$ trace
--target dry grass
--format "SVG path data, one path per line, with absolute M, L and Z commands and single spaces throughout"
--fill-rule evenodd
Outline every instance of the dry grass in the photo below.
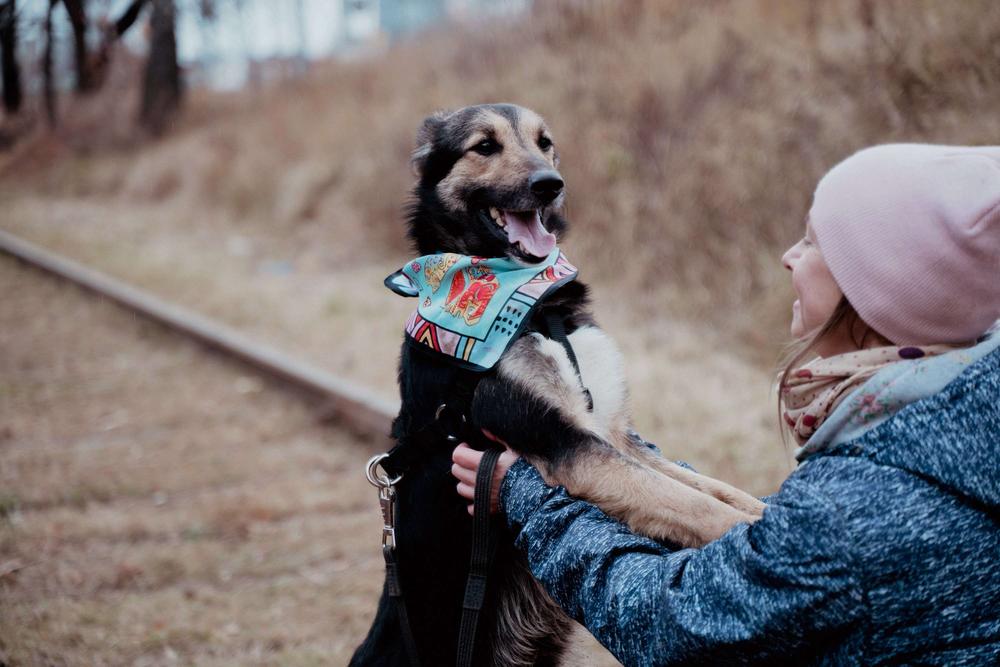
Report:
M 369 446 L 337 430 L 319 426 L 302 400 L 149 324 L 4 259 L 0 261 L 0 280 L 10 291 L 0 303 L 0 490 L 0 661 L 8 665 L 292 665 L 343 664 L 367 628 L 382 581 L 377 509 L 359 466 Z

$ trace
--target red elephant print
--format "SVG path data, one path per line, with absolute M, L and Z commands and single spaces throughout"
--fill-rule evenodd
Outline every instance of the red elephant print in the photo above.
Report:
M 453 277 L 445 307 L 446 311 L 454 316 L 463 318 L 468 325 L 472 326 L 479 322 L 490 301 L 498 289 L 498 282 L 496 277 L 492 272 L 477 270 L 474 276 L 472 270 L 457 271 Z

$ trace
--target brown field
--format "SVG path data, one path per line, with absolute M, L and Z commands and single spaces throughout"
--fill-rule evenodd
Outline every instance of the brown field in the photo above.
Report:
M 411 304 L 385 291 L 380 280 L 408 258 L 399 215 L 411 180 L 407 160 L 417 123 L 431 110 L 484 101 L 513 101 L 535 108 L 550 121 L 561 153 L 573 230 L 564 247 L 595 292 L 595 312 L 624 349 L 637 428 L 671 455 L 759 494 L 772 492 L 792 467 L 778 434 L 769 381 L 786 332 L 790 292 L 777 258 L 799 234 L 814 184 L 826 168 L 859 147 L 884 141 L 997 142 L 1000 120 L 1000 4 L 989 0 L 949 3 L 924 0 L 809 2 L 769 0 L 630 0 L 626 2 L 540 0 L 528 18 L 432 34 L 367 61 L 317 64 L 305 79 L 232 95 L 191 91 L 184 114 L 164 140 L 150 141 L 101 122 L 128 116 L 133 92 L 64 100 L 62 128 L 53 134 L 37 129 L 0 158 L 0 226 L 210 316 L 392 397 L 399 332 Z M 367 623 L 381 578 L 374 496 L 357 472 L 369 448 L 315 419 L 309 405 L 188 344 L 3 259 L 0 268 L 0 657 L 10 664 L 341 664 Z
M 344 664 L 367 628 L 382 582 L 378 513 L 360 464 L 372 446 L 316 420 L 315 411 L 302 398 L 132 315 L 5 258 L 0 258 L 0 280 L 5 290 L 0 313 L 0 551 L 0 658 L 6 665 L 299 665 Z

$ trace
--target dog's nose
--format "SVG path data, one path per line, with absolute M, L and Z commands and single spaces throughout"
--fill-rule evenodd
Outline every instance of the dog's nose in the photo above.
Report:
M 532 193 L 547 203 L 552 201 L 557 198 L 563 189 L 564 183 L 559 173 L 553 170 L 540 170 L 532 174 L 529 181 L 529 185 Z

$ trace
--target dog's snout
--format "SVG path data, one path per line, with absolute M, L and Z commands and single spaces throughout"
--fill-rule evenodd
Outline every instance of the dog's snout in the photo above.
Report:
M 532 193 L 547 203 L 552 201 L 557 198 L 563 189 L 564 183 L 559 173 L 553 170 L 540 170 L 533 173 L 530 178 L 529 183 Z

